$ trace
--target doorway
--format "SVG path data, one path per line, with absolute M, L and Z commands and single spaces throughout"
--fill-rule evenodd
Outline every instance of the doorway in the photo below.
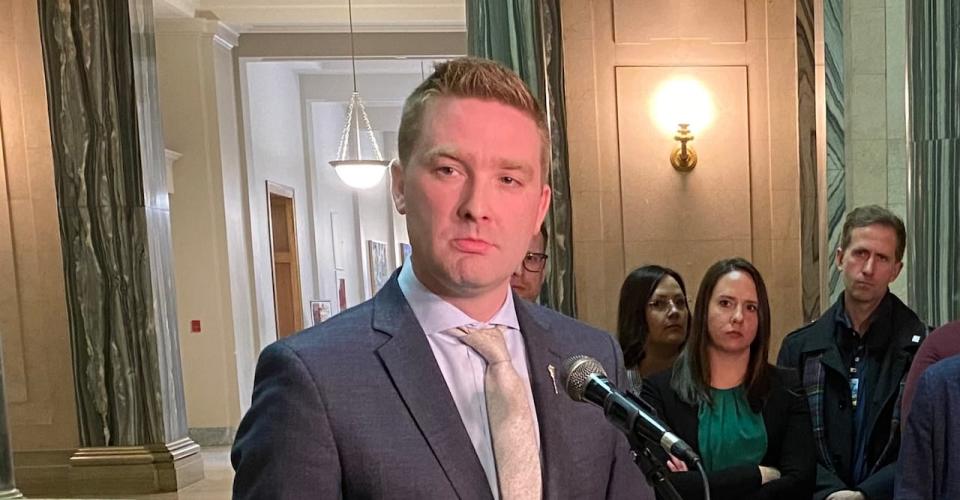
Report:
M 295 217 L 294 189 L 267 181 L 267 188 L 270 229 L 270 238 L 273 278 L 273 285 L 277 338 L 283 338 L 303 329 L 301 290 Z

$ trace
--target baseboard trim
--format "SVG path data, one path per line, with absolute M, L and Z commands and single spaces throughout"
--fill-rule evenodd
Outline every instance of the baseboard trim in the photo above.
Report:
M 76 450 L 70 449 L 64 450 L 48 450 L 14 451 L 15 478 L 17 487 L 24 495 L 35 496 L 60 497 L 70 496 L 70 483 L 69 476 L 70 464 L 69 459 Z
M 19 499 L 24 498 L 21 492 L 16 488 L 0 491 L 0 499 L 4 500 L 11 499 Z
M 189 437 L 195 442 L 203 447 L 232 446 L 236 433 L 236 428 L 232 427 L 200 427 L 198 428 L 190 428 L 188 432 Z
M 29 451 L 15 453 L 15 477 L 20 491 L 29 496 L 61 496 L 106 494 L 119 495 L 174 492 L 204 478 L 203 461 L 199 446 L 188 437 L 164 444 L 124 447 L 90 447 L 71 450 Z

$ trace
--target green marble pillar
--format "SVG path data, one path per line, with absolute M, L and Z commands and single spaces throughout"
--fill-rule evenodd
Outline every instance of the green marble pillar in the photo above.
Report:
M 468 39 L 468 54 L 498 61 L 517 72 L 527 84 L 545 111 L 551 143 L 551 156 L 549 179 L 552 191 L 552 200 L 544 224 L 548 230 L 545 252 L 551 257 L 547 260 L 548 271 L 540 299 L 544 305 L 570 316 L 576 316 L 575 280 L 573 275 L 572 216 L 569 162 L 566 135 L 566 118 L 564 98 L 562 39 L 559 0 L 534 1 L 528 0 L 477 0 L 467 2 L 466 19 Z
M 22 496 L 15 486 L 13 458 L 6 417 L 6 408 L 4 387 L 3 364 L 3 360 L 2 349 L 0 349 L 0 499 L 5 499 L 22 498 Z
M 188 439 L 176 320 L 167 183 L 158 103 L 152 5 L 151 0 L 39 0 L 39 6 L 65 274 L 82 448 L 71 459 L 71 482 L 74 493 L 88 492 L 84 484 L 99 483 L 98 492 L 110 491 L 112 475 L 135 474 L 115 468 L 147 463 L 155 470 L 136 469 L 138 474 L 159 476 L 152 490 L 170 490 L 203 476 L 197 445 Z M 180 476 L 185 463 L 200 463 L 199 475 L 192 464 L 185 480 Z M 134 482 L 118 489 L 130 492 Z
M 908 0 L 907 5 L 907 41 L 908 189 L 907 194 L 908 216 L 907 224 L 908 240 L 909 291 L 910 303 L 922 319 L 935 326 L 960 318 L 960 2 L 953 0 Z

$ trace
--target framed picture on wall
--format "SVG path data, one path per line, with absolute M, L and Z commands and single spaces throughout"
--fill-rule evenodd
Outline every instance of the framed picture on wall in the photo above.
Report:
M 332 306 L 332 302 L 329 300 L 322 300 L 318 301 L 310 301 L 310 305 L 314 326 L 325 321 L 333 315 Z
M 389 272 L 386 243 L 373 240 L 368 240 L 368 247 L 369 269 L 371 289 L 371 294 L 376 294 L 389 278 Z
M 339 311 L 341 312 L 347 309 L 348 305 L 347 306 L 346 278 L 338 278 L 338 293 Z

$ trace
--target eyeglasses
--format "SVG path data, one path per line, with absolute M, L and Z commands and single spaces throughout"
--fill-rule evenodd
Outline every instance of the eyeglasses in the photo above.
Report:
M 527 252 L 522 262 L 522 265 L 525 270 L 532 273 L 536 273 L 540 272 L 544 269 L 548 255 L 544 253 Z
M 670 311 L 669 310 L 671 306 L 681 311 L 687 310 L 688 304 L 687 299 L 683 297 L 676 297 L 672 299 L 662 298 L 658 298 L 648 302 L 647 306 L 655 311 L 662 312 Z

